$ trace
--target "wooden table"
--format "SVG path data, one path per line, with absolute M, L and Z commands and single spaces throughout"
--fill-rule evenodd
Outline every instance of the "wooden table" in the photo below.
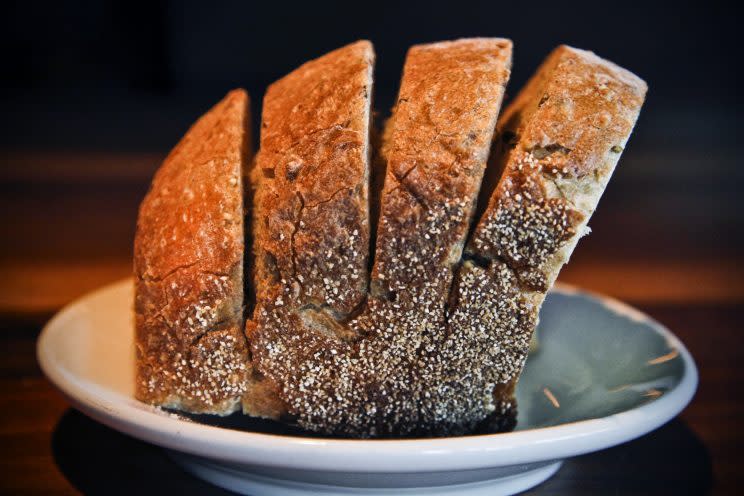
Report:
M 112 431 L 75 411 L 43 377 L 35 361 L 35 341 L 42 326 L 61 306 L 89 290 L 129 274 L 131 238 L 137 206 L 160 154 L 19 153 L 6 156 L 6 167 L 0 176 L 0 209 L 2 213 L 0 267 L 0 492 L 10 494 L 225 494 L 180 471 L 160 449 Z M 655 432 L 620 446 L 567 461 L 557 475 L 528 494 L 736 494 L 744 485 L 744 402 L 738 391 L 744 390 L 744 354 L 741 324 L 744 280 L 740 262 L 741 242 L 741 215 L 681 229 L 675 222 L 690 192 L 686 185 L 664 193 L 664 202 L 676 205 L 673 216 L 638 192 L 636 178 L 619 176 L 592 223 L 595 233 L 582 243 L 560 280 L 616 296 L 634 304 L 673 330 L 690 349 L 700 369 L 700 389 L 690 406 L 677 418 Z M 715 239 L 718 232 L 733 232 L 733 238 Z M 634 160 L 654 160 L 640 153 Z

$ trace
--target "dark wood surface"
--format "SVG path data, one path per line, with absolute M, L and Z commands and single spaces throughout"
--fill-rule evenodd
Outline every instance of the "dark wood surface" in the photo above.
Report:
M 42 376 L 35 359 L 35 341 L 43 324 L 63 305 L 90 290 L 129 274 L 131 241 L 137 205 L 160 154 L 6 154 L 5 167 L 0 173 L 0 275 L 0 494 L 225 494 L 180 471 L 158 448 L 117 433 L 76 412 Z M 615 296 L 641 308 L 675 332 L 690 349 L 700 369 L 700 385 L 694 400 L 680 416 L 658 430 L 639 439 L 604 451 L 568 460 L 554 477 L 528 494 L 739 494 L 744 485 L 744 400 L 744 342 L 742 335 L 744 280 L 741 264 L 741 214 L 728 210 L 738 192 L 724 183 L 693 194 L 708 194 L 712 217 L 707 217 L 688 198 L 698 181 L 683 181 L 672 189 L 665 181 L 637 173 L 644 160 L 654 161 L 653 154 L 630 157 L 629 174 L 617 176 L 592 224 L 594 234 L 582 242 L 560 280 Z M 716 200 L 728 208 L 716 211 Z M 684 161 L 676 168 L 685 174 Z

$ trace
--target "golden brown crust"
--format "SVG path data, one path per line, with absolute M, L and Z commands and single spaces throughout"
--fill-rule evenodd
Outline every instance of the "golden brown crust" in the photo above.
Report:
M 262 306 L 315 309 L 330 312 L 336 318 L 343 318 L 363 303 L 367 288 L 367 268 L 369 237 L 369 141 L 374 53 L 369 41 L 359 41 L 329 53 L 302 66 L 269 87 L 264 100 L 261 135 L 261 148 L 251 177 L 255 191 L 253 221 L 257 314 Z M 278 394 L 281 382 L 264 376 L 257 370 L 252 376 L 243 403 L 244 412 L 264 417 L 277 418 L 287 415 L 286 406 Z M 266 351 L 256 338 L 256 322 L 247 322 L 246 333 L 258 358 Z
M 363 300 L 367 285 L 367 256 L 369 240 L 368 199 L 370 102 L 374 53 L 369 42 L 359 41 L 307 63 L 269 87 L 264 100 L 261 135 L 261 146 L 253 179 L 256 184 L 254 226 L 258 300 L 274 302 L 285 286 L 291 286 L 290 298 L 296 303 L 328 307 L 339 315 L 347 315 Z
M 398 286 L 408 286 L 437 279 L 442 287 L 436 291 L 442 299 L 448 292 L 450 276 L 438 277 L 443 267 L 450 269 L 458 262 L 488 156 L 491 139 L 511 67 L 511 41 L 503 39 L 467 39 L 412 47 L 406 60 L 399 94 L 393 115 L 389 122 L 385 147 L 387 170 L 382 196 L 375 262 L 372 277 L 373 291 L 396 292 Z M 426 232 L 426 213 L 446 204 L 449 216 L 458 219 L 448 230 L 440 232 Z M 440 254 L 435 258 L 412 264 L 404 262 L 408 252 L 420 254 L 428 251 Z
M 529 124 L 525 123 L 514 130 L 519 136 L 521 148 L 534 154 L 539 158 L 558 152 L 554 158 L 561 157 L 560 164 L 556 163 L 556 169 L 566 168 L 564 175 L 582 176 L 604 166 L 604 158 L 612 146 L 621 146 L 633 128 L 637 115 L 637 110 L 644 100 L 647 89 L 646 83 L 630 72 L 589 52 L 563 45 L 554 50 L 539 69 L 536 76 L 505 111 L 502 122 L 507 125 L 515 112 L 529 113 Z M 544 73 L 550 73 L 549 80 L 542 80 Z
M 398 102 L 386 134 L 385 155 L 388 161 L 378 233 L 372 292 L 365 307 L 349 319 L 339 319 L 336 313 L 308 307 L 304 299 L 293 300 L 291 284 L 286 285 L 278 306 L 276 294 L 270 300 L 260 291 L 253 323 L 248 326 L 255 368 L 274 382 L 291 415 L 305 428 L 331 433 L 370 436 L 458 433 L 473 430 L 496 408 L 487 389 L 474 389 L 460 380 L 474 368 L 474 364 L 459 372 L 453 367 L 462 365 L 460 344 L 472 336 L 470 323 L 453 333 L 446 326 L 446 306 L 455 264 L 459 260 L 487 156 L 511 62 L 511 42 L 501 39 L 477 39 L 412 47 L 407 59 Z M 333 226 L 325 219 L 313 227 L 324 236 Z M 454 334 L 459 338 L 451 343 L 446 342 Z
M 632 130 L 645 96 L 646 84 L 629 72 L 601 59 L 592 53 L 561 45 L 552 53 L 524 89 L 506 110 L 498 125 L 501 142 L 492 166 L 504 168 L 500 182 L 490 199 L 488 208 L 475 230 L 468 249 L 471 253 L 490 259 L 499 258 L 517 271 L 525 284 L 535 290 L 546 291 L 557 275 L 541 267 L 570 239 L 581 234 L 581 228 L 593 211 Z
M 136 397 L 149 403 L 200 413 L 228 414 L 236 409 L 243 391 L 248 361 L 247 348 L 243 331 L 243 256 L 244 248 L 242 182 L 242 169 L 250 154 L 250 133 L 248 126 L 248 96 L 243 90 L 235 90 L 195 123 L 165 160 L 140 208 L 134 246 L 134 269 L 136 280 L 135 313 L 137 363 Z
M 499 135 L 490 167 L 503 168 L 500 180 L 489 201 L 488 207 L 475 229 L 467 249 L 469 256 L 479 261 L 480 267 L 465 264 L 461 271 L 461 278 L 497 268 L 503 273 L 501 280 L 509 279 L 518 303 L 528 310 L 523 321 L 502 321 L 500 336 L 517 334 L 531 336 L 545 295 L 586 229 L 586 223 L 596 207 L 635 123 L 645 96 L 646 84 L 639 78 L 589 52 L 561 46 L 553 52 L 504 113 L 497 126 Z M 513 379 L 518 378 L 526 353 L 525 348 Z M 469 311 L 461 305 L 458 311 Z

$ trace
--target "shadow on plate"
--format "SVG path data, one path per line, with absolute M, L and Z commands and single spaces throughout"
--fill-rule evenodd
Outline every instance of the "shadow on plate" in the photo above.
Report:
M 357 439 L 349 436 L 319 433 L 303 429 L 296 425 L 268 419 L 257 418 L 244 415 L 240 412 L 225 416 L 193 414 L 179 411 L 165 410 L 183 420 L 205 425 L 246 432 L 310 438 L 337 439 Z M 500 416 L 493 421 L 487 419 L 473 432 L 464 436 L 488 434 L 511 431 L 517 423 L 513 415 Z M 396 439 L 432 439 L 438 437 L 427 433 L 416 433 L 406 436 L 401 436 Z
M 568 460 L 553 478 L 526 494 L 532 495 L 551 494 L 615 494 L 708 494 L 712 485 L 712 471 L 710 458 L 706 448 L 693 432 L 680 419 L 675 419 L 658 430 L 639 439 L 614 448 Z M 201 481 L 182 471 L 157 447 L 135 439 L 97 423 L 75 410 L 69 409 L 61 418 L 52 435 L 52 450 L 55 461 L 63 475 L 83 494 L 180 494 L 221 495 L 229 493 Z

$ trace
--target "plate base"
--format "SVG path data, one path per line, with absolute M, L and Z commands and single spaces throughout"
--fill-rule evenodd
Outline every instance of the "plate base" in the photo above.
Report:
M 688 351 L 670 332 L 640 312 L 608 298 L 590 295 L 563 285 L 552 290 L 540 312 L 540 346 L 527 361 L 517 389 L 519 416 L 517 429 L 510 433 L 442 438 L 363 440 L 308 437 L 257 424 L 247 416 L 183 418 L 134 400 L 135 354 L 132 307 L 134 299 L 133 281 L 125 280 L 92 293 L 64 309 L 47 324 L 38 341 L 37 354 L 42 370 L 75 407 L 101 423 L 132 436 L 178 452 L 174 458 L 190 472 L 217 485 L 244 493 L 295 495 L 312 493 L 337 494 L 509 494 L 530 488 L 548 478 L 558 469 L 556 461 L 606 448 L 629 441 L 666 423 L 689 403 L 697 384 L 697 371 Z
M 355 477 L 339 473 L 330 473 L 327 484 L 305 481 L 292 477 L 294 471 L 288 469 L 285 473 L 288 478 L 273 477 L 257 473 L 247 468 L 241 468 L 234 465 L 166 449 L 169 456 L 186 471 L 201 479 L 228 490 L 245 495 L 287 496 L 330 495 L 385 495 L 474 496 L 503 496 L 515 494 L 531 488 L 545 481 L 557 472 L 563 461 L 556 461 L 543 464 L 516 466 L 510 475 L 458 484 L 432 485 L 419 484 L 413 487 L 405 483 L 401 486 L 390 485 L 391 479 L 405 481 L 405 474 L 389 474 L 381 473 L 371 477 L 364 478 L 361 486 L 333 485 L 334 479 L 341 479 L 349 482 Z M 447 478 L 447 473 L 439 472 L 436 478 Z M 457 479 L 457 473 L 452 473 L 453 479 Z M 377 483 L 385 487 L 375 487 Z

